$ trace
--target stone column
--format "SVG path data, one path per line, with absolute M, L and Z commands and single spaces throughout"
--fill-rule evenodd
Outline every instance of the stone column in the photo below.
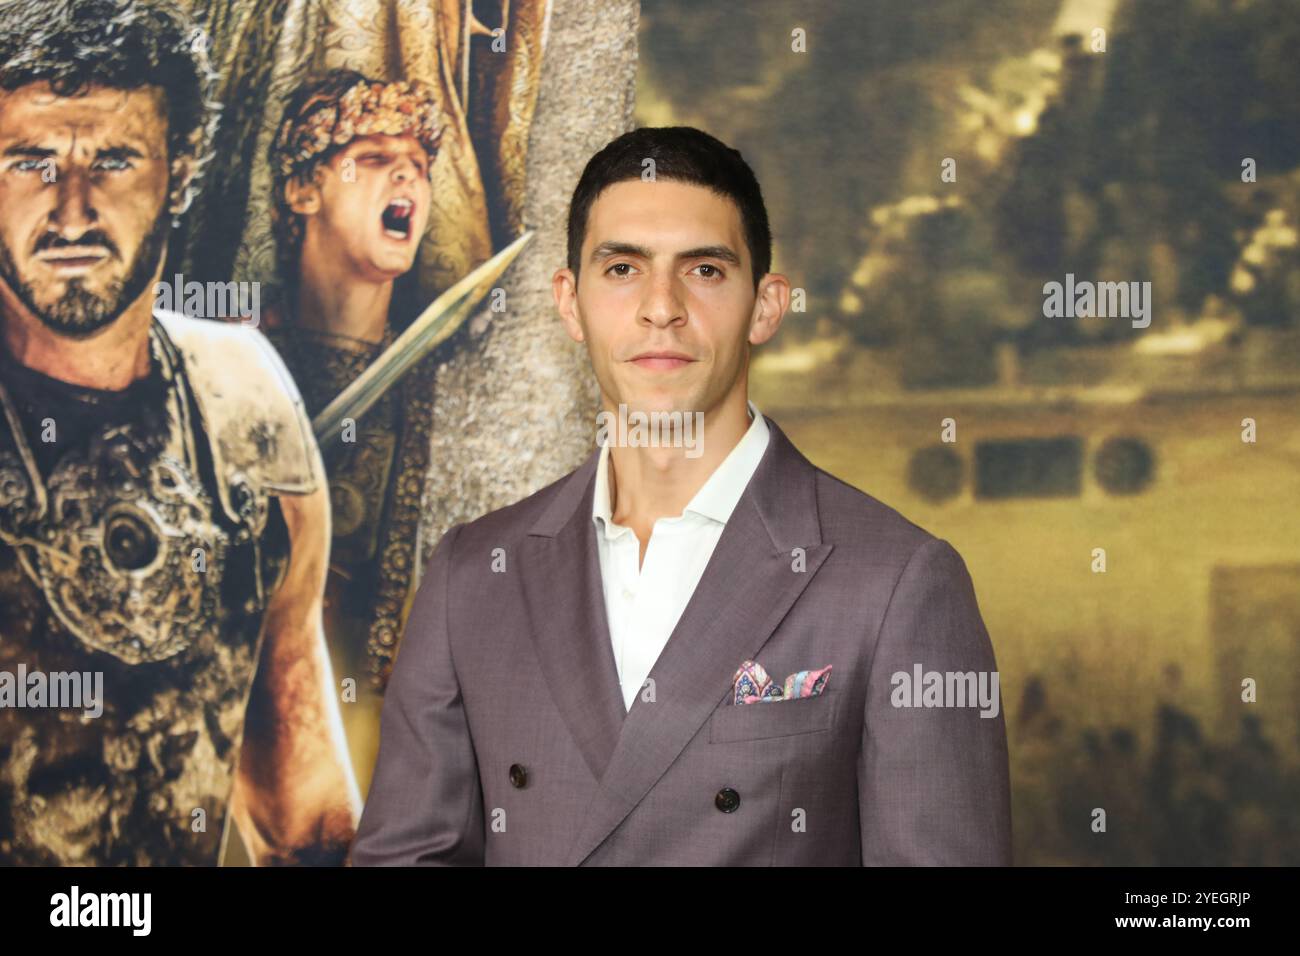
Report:
M 425 560 L 447 528 L 524 498 L 577 467 L 593 448 L 598 395 L 584 348 L 572 342 L 562 329 L 551 298 L 551 275 L 566 262 L 566 220 L 568 200 L 586 161 L 612 138 L 632 128 L 640 0 L 554 0 L 543 57 L 540 85 L 527 156 L 524 225 L 537 234 L 504 279 L 505 311 L 497 313 L 482 311 L 447 344 L 448 359 L 438 367 L 430 470 L 421 525 Z

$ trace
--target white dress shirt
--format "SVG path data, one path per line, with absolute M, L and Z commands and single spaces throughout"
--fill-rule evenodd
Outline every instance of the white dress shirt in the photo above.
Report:
M 632 528 L 614 523 L 610 504 L 609 445 L 602 446 L 597 469 L 593 509 L 607 619 L 625 707 L 629 710 L 692 596 L 726 524 L 767 448 L 770 430 L 752 401 L 748 406 L 752 421 L 746 433 L 677 517 L 660 518 L 654 524 L 643 561 L 639 563 L 640 543 Z

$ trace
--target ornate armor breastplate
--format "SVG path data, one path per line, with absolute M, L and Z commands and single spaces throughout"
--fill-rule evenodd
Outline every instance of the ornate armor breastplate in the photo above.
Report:
M 214 519 L 213 501 L 199 479 L 192 416 L 184 379 L 176 373 L 174 356 L 155 334 L 152 351 L 167 385 L 165 414 L 109 427 L 92 437 L 88 446 L 69 450 L 42 483 L 12 399 L 0 384 L 0 394 L 9 434 L 8 449 L 0 443 L 0 539 L 14 548 L 62 625 L 88 647 L 132 664 L 162 661 L 218 629 L 218 598 L 230 536 Z
M 30 413 L 24 426 L 23 396 L 0 390 L 0 672 L 101 675 L 102 715 L 52 706 L 0 709 L 0 864 L 212 865 L 219 861 L 249 695 L 260 654 L 263 614 L 288 561 L 289 535 L 273 491 L 314 487 L 313 452 L 298 439 L 306 425 L 291 385 L 276 405 L 275 390 L 285 387 L 265 374 L 281 369 L 267 345 L 174 319 L 151 330 L 151 346 L 160 383 L 156 406 L 110 417 L 61 451 L 42 479 Z M 231 408 L 212 376 L 223 367 L 233 380 L 221 388 L 268 411 L 261 418 Z M 195 354 L 206 350 L 209 375 Z

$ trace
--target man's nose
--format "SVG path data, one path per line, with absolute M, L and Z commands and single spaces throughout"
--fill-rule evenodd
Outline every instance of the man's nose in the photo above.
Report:
M 687 316 L 679 285 L 673 276 L 669 275 L 653 276 L 648 285 L 646 295 L 641 305 L 640 314 L 641 321 L 657 327 L 667 327 L 674 324 L 683 324 Z
M 50 229 L 66 240 L 75 241 L 96 225 L 98 217 L 90 196 L 90 180 L 85 170 L 74 168 L 56 170 L 56 193 L 55 206 L 50 215 Z
M 398 161 L 395 165 L 393 173 L 393 178 L 395 182 L 402 183 L 411 181 L 416 177 L 418 170 L 415 160 L 411 158 L 405 158 Z

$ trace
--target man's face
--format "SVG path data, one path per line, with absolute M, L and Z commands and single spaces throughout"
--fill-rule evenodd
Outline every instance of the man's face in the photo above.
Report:
M 411 269 L 430 214 L 431 192 L 429 158 L 419 140 L 410 134 L 399 136 L 375 135 L 356 138 L 317 171 L 316 185 L 291 197 L 291 205 L 308 214 L 306 230 L 317 230 L 318 246 L 338 253 L 359 274 L 379 282 L 394 279 Z
M 623 404 L 634 411 L 712 412 L 731 393 L 746 386 L 749 347 L 774 335 L 783 307 L 767 288 L 773 276 L 765 280 L 757 297 L 738 206 L 729 199 L 698 185 L 665 180 L 650 182 L 634 180 L 614 184 L 603 191 L 590 208 L 575 295 L 570 293 L 572 273 L 562 269 L 556 276 L 556 298 L 567 329 L 576 340 L 585 341 L 607 409 Z
M 47 84 L 39 82 L 0 95 L 0 278 L 13 298 L 49 328 L 66 336 L 84 337 L 113 322 L 125 309 L 150 289 L 160 267 L 167 241 L 169 172 L 165 102 L 161 90 L 151 87 L 125 91 L 96 86 L 71 98 L 54 95 Z

